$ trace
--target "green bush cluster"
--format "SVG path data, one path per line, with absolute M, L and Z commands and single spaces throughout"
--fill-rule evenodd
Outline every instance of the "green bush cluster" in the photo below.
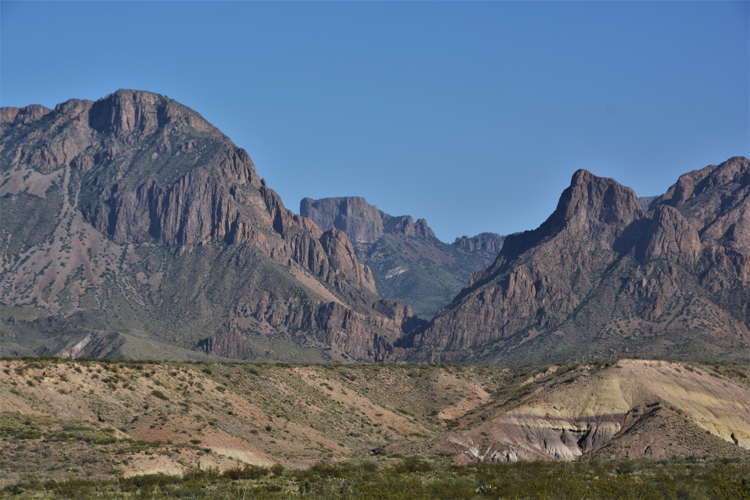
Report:
M 194 470 L 182 476 L 148 475 L 105 481 L 74 479 L 58 482 L 50 480 L 43 482 L 33 476 L 0 491 L 0 497 L 57 499 L 80 498 L 124 499 L 129 498 L 161 499 L 165 498 L 220 499 L 234 498 L 335 500 L 340 499 L 468 499 L 476 500 L 492 498 L 545 499 L 722 499 L 750 499 L 750 465 L 748 461 L 726 459 L 711 461 L 695 459 L 617 461 L 609 462 L 587 461 L 570 463 L 548 462 L 522 462 L 511 464 L 477 464 L 458 466 L 447 460 L 430 461 L 417 457 L 405 457 L 384 463 L 369 461 L 332 464 L 319 461 L 307 469 L 288 472 L 279 465 L 269 469 L 248 465 L 221 473 L 215 470 Z

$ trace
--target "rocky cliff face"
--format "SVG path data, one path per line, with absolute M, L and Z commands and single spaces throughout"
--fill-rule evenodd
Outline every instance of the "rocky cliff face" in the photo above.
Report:
M 300 214 L 311 219 L 319 226 L 323 228 L 336 228 L 345 232 L 351 241 L 355 243 L 372 243 L 382 236 L 384 231 L 382 216 L 377 207 L 369 205 L 362 197 L 343 197 L 341 198 L 329 198 L 318 200 L 313 200 L 305 197 L 300 203 Z
M 194 347 L 223 356 L 246 358 L 264 354 L 251 344 L 301 328 L 312 333 L 317 349 L 333 348 L 355 359 L 380 359 L 392 350 L 392 342 L 403 334 L 402 325 L 412 313 L 405 304 L 382 308 L 371 270 L 357 261 L 350 239 L 339 229 L 321 230 L 315 223 L 286 209 L 278 195 L 258 176 L 249 155 L 192 110 L 168 98 L 147 92 L 122 90 L 97 101 L 70 100 L 52 110 L 39 106 L 0 110 L 0 198 L 3 220 L 0 266 L 0 301 L 11 308 L 34 308 L 64 317 L 93 315 L 107 318 L 105 329 L 161 332 L 154 335 L 186 349 Z M 286 339 L 294 346 L 310 344 L 304 335 Z M 205 337 L 205 330 L 216 330 L 216 336 Z M 23 321 L 13 326 L 20 333 Z
M 370 205 L 362 197 L 345 197 L 316 200 L 305 198 L 300 202 L 300 213 L 325 229 L 337 228 L 346 233 L 353 242 L 358 260 L 373 270 L 373 276 L 379 292 L 384 296 L 409 303 L 420 316 L 429 317 L 451 301 L 474 272 L 489 264 L 494 260 L 503 244 L 504 237 L 493 233 L 484 233 L 470 238 L 465 236 L 448 245 L 438 240 L 424 218 L 415 220 L 410 216 L 391 216 Z
M 748 358 L 750 340 L 748 307 L 750 292 L 747 220 L 750 172 L 747 158 L 734 158 L 722 164 L 686 174 L 664 195 L 655 200 L 650 211 L 644 213 L 634 192 L 611 179 L 600 178 L 586 171 L 577 171 L 550 218 L 536 230 L 508 236 L 496 261 L 488 268 L 476 273 L 451 305 L 438 313 L 424 333 L 415 337 L 418 359 L 548 360 L 605 358 L 623 355 Z
M 498 254 L 502 247 L 505 237 L 494 233 L 482 233 L 472 237 L 464 236 L 455 239 L 453 246 L 457 247 L 469 252 L 481 251 L 493 254 Z

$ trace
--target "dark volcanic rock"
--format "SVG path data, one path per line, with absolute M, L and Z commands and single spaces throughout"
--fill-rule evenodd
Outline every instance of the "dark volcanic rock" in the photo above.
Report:
M 255 358 L 259 353 L 249 345 L 237 327 L 236 320 L 230 320 L 219 329 L 214 336 L 210 337 L 199 342 L 197 349 L 216 356 L 234 359 L 240 359 L 247 360 Z
M 656 259 L 669 259 L 688 265 L 693 265 L 701 249 L 701 243 L 697 231 L 687 221 L 678 210 L 668 205 L 658 205 L 656 209 L 647 234 L 644 239 L 645 247 L 640 256 L 641 260 L 648 261 Z
M 704 244 L 719 245 L 746 254 L 750 254 L 750 176 L 747 158 L 735 157 L 717 166 L 711 166 L 682 175 L 676 184 L 654 202 L 654 206 L 661 204 L 674 207 L 685 213 L 691 222 L 699 231 L 701 240 Z

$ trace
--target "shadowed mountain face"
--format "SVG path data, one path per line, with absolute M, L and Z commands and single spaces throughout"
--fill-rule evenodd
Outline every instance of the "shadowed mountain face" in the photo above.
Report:
M 384 213 L 360 197 L 343 197 L 315 200 L 304 198 L 300 204 L 300 214 L 311 219 L 323 229 L 335 228 L 345 232 L 353 243 L 358 260 L 371 268 L 379 293 L 386 297 L 408 303 L 421 317 L 430 317 L 453 299 L 474 273 L 493 262 L 503 244 L 504 237 L 494 233 L 485 233 L 472 237 L 463 236 L 450 245 L 439 241 L 424 219 L 419 219 L 415 222 L 411 216 L 392 216 Z
M 750 356 L 750 213 L 750 171 L 747 158 L 733 158 L 720 165 L 685 174 L 669 191 L 652 202 L 650 212 L 644 212 L 634 192 L 611 179 L 597 177 L 584 170 L 576 172 L 553 214 L 538 229 L 507 237 L 498 258 L 490 267 L 475 274 L 453 303 L 437 314 L 426 331 L 414 337 L 416 359 L 512 362 L 573 359 L 591 359 L 633 355 L 747 360 Z
M 388 356 L 412 313 L 408 306 L 378 297 L 372 272 L 356 260 L 352 245 L 344 232 L 334 229 L 324 232 L 310 220 L 293 214 L 257 174 L 249 156 L 195 112 L 167 98 L 147 92 L 121 90 L 98 101 L 69 100 L 52 110 L 39 106 L 0 109 L 0 305 L 2 355 L 70 353 L 134 357 L 194 357 L 204 353 L 233 358 L 376 360 Z

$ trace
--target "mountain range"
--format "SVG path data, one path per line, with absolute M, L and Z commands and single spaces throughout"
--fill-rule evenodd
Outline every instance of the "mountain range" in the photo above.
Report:
M 0 302 L 2 306 L 2 356 L 70 354 L 89 356 L 191 358 L 204 354 L 239 359 L 269 358 L 311 361 L 356 359 L 373 361 L 386 358 L 413 319 L 410 306 L 378 296 L 371 271 L 357 261 L 349 238 L 338 229 L 325 230 L 286 209 L 278 195 L 257 174 L 249 155 L 194 111 L 164 96 L 122 89 L 98 101 L 70 100 L 51 109 L 36 105 L 20 108 L 2 108 L 0 115 L 0 208 L 3 222 L 0 234 Z
M 750 354 L 750 172 L 748 159 L 737 157 L 720 164 L 682 175 L 666 193 L 655 199 L 645 213 L 634 192 L 611 179 L 598 177 L 583 169 L 576 172 L 553 213 L 538 229 L 508 236 L 495 263 L 476 274 L 452 303 L 434 317 L 427 329 L 413 338 L 417 359 L 504 362 L 631 357 L 669 357 L 749 360 Z
M 424 219 L 388 216 L 359 197 L 301 201 L 301 216 L 293 213 L 257 173 L 249 155 L 194 111 L 166 97 L 147 92 L 120 90 L 97 101 L 71 100 L 50 109 L 38 105 L 0 109 L 0 356 L 57 355 L 122 358 L 243 359 L 297 361 L 448 361 L 494 363 L 608 359 L 637 356 L 750 361 L 750 229 L 748 225 L 750 170 L 748 159 L 738 157 L 685 174 L 666 193 L 653 199 L 639 199 L 631 189 L 583 170 L 575 172 L 554 213 L 537 229 L 505 237 L 489 234 L 462 238 L 450 245 L 438 241 Z
M 361 197 L 343 197 L 315 200 L 304 198 L 300 204 L 300 215 L 311 219 L 324 230 L 335 228 L 345 232 L 353 244 L 357 259 L 371 269 L 379 293 L 385 297 L 408 303 L 419 317 L 429 319 L 439 310 L 448 305 L 468 281 L 473 273 L 486 267 L 494 261 L 504 241 L 504 236 L 494 233 L 484 233 L 472 237 L 464 236 L 449 244 L 440 241 L 424 219 L 415 220 L 409 215 L 394 217 L 379 210 Z

